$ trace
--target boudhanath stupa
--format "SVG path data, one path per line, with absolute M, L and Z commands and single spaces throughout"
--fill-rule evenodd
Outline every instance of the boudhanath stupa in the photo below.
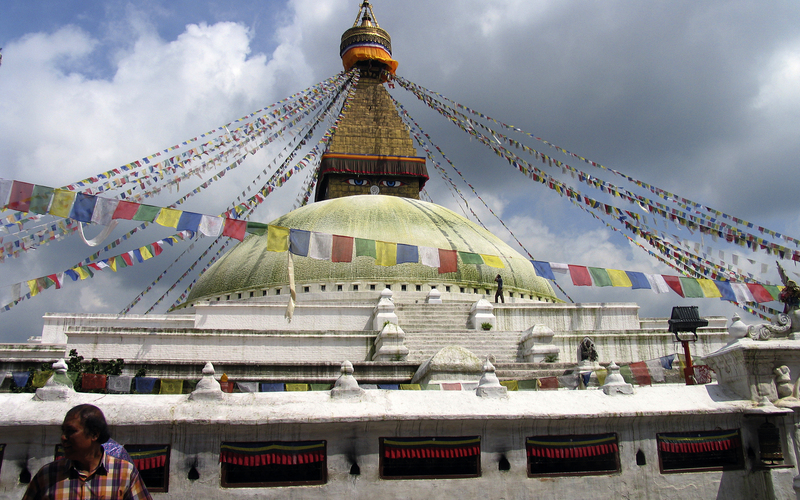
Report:
M 47 314 L 41 337 L 28 344 L 3 347 L 1 363 L 8 388 L 14 374 L 38 363 L 52 363 L 54 374 L 34 393 L 0 393 L 0 498 L 20 498 L 32 474 L 59 454 L 60 424 L 68 408 L 88 402 L 104 410 L 115 440 L 128 448 L 155 498 L 557 498 L 795 498 L 800 491 L 799 447 L 800 401 L 795 380 L 800 371 L 800 323 L 791 310 L 784 321 L 758 327 L 720 317 L 705 318 L 681 333 L 676 318 L 640 319 L 636 303 L 567 303 L 558 298 L 549 281 L 538 274 L 528 258 L 479 225 L 420 196 L 429 173 L 386 87 L 396 72 L 389 34 L 379 26 L 369 1 L 362 2 L 354 25 L 342 34 L 340 53 L 346 74 L 355 76 L 347 107 L 318 164 L 314 201 L 279 217 L 247 237 L 202 274 L 183 301 L 168 314 Z M 76 392 L 65 360 L 73 350 L 87 360 L 125 360 L 121 374 L 102 378 L 106 387 Z M 681 342 L 688 337 L 704 383 L 689 385 Z M 503 282 L 504 302 L 494 302 L 498 275 Z

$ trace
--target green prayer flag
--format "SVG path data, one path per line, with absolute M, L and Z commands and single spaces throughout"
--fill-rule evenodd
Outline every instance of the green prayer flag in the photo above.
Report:
M 523 380 L 517 381 L 518 390 L 523 391 L 534 391 L 538 390 L 538 382 L 535 378 L 531 380 Z
M 633 384 L 633 377 L 631 369 L 629 365 L 624 365 L 620 366 L 620 374 L 623 378 L 625 382 L 629 384 Z
M 253 222 L 247 222 L 246 232 L 254 234 L 261 236 L 267 233 L 268 224 Z
M 332 386 L 333 385 L 329 383 L 327 384 L 309 384 L 310 386 L 311 391 L 326 391 L 331 390 Z
M 433 390 L 437 391 L 442 389 L 441 388 L 440 384 L 421 384 L 421 390 Z
M 608 273 L 605 268 L 587 267 L 591 275 L 594 286 L 601 287 L 612 286 L 612 282 L 610 277 Z
M 141 204 L 131 220 L 153 222 L 156 217 L 160 211 L 161 207 Z
M 763 285 L 764 287 L 773 298 L 775 300 L 779 300 L 780 289 L 778 286 L 774 285 Z
M 701 287 L 697 280 L 694 278 L 683 277 L 679 277 L 684 295 L 687 298 L 701 298 L 705 297 L 705 296 Z
M 360 238 L 355 238 L 356 253 L 356 257 L 365 256 L 376 258 L 376 249 L 375 240 L 362 239 Z
M 482 258 L 479 254 L 470 252 L 465 252 L 459 251 L 458 254 L 464 264 L 475 264 L 479 265 L 484 263 Z
M 47 214 L 48 209 L 54 193 L 54 189 L 49 187 L 44 186 L 34 185 L 29 211 L 29 212 L 39 214 Z
M 42 388 L 50 378 L 54 372 L 52 370 L 40 371 L 37 370 L 34 374 L 31 382 L 31 386 L 35 388 Z

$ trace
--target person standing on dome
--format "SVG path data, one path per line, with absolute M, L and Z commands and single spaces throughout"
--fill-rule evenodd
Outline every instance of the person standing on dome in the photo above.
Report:
M 497 275 L 494 280 L 498 284 L 497 289 L 495 296 L 495 303 L 498 303 L 498 297 L 502 303 L 504 303 L 503 288 L 503 280 L 499 273 Z
M 72 408 L 67 413 L 61 428 L 61 440 L 64 451 L 64 459 L 54 461 L 42 467 L 32 480 L 23 496 L 23 500 L 40 500 L 76 498 L 94 499 L 111 498 L 126 500 L 153 500 L 138 471 L 132 463 L 112 456 L 104 451 L 102 444 L 110 438 L 107 423 L 101 410 L 93 405 L 84 404 Z

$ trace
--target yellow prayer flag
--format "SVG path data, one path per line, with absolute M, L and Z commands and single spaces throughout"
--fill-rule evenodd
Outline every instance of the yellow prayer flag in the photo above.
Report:
M 607 272 L 610 278 L 612 286 L 617 287 L 632 287 L 632 284 L 626 272 L 621 270 L 607 269 Z
M 697 281 L 701 288 L 703 293 L 704 297 L 711 298 L 719 298 L 722 296 L 718 288 L 713 280 L 705 279 L 698 278 Z
M 397 262 L 396 256 L 397 254 L 397 244 L 388 242 L 376 241 L 376 257 L 375 264 L 383 266 L 395 266 Z
M 76 194 L 75 192 L 59 189 L 55 189 L 52 202 L 48 213 L 52 215 L 65 218 L 69 217 Z
M 151 253 L 147 247 L 140 247 L 139 249 L 142 256 L 143 260 L 147 260 L 153 257 L 152 253 Z
M 109 258 L 108 261 L 109 267 L 111 268 L 113 272 L 117 272 L 117 269 L 116 258 Z
M 505 268 L 505 267 L 502 261 L 498 256 L 490 255 L 480 254 L 485 264 L 491 267 L 496 268 Z
M 82 266 L 79 266 L 72 269 L 79 275 L 81 280 L 83 280 L 92 277 L 92 276 L 86 268 Z
M 289 245 L 289 229 L 284 227 L 268 225 L 267 242 L 267 251 L 282 252 L 288 251 Z
M 598 383 L 600 386 L 604 385 L 606 378 L 608 373 L 606 369 L 602 369 L 600 370 L 596 370 L 595 373 Z
M 507 391 L 518 391 L 519 389 L 519 385 L 517 380 L 509 380 L 505 381 L 500 381 L 501 386 L 507 387 Z
M 308 384 L 300 383 L 286 383 L 285 386 L 285 390 L 288 392 L 304 391 L 308 391 L 310 389 L 309 388 Z
M 183 379 L 161 379 L 159 394 L 182 394 L 183 384 Z
M 29 280 L 26 282 L 29 289 L 32 297 L 37 295 L 39 291 L 36 278 L 32 280 Z
M 183 212 L 179 210 L 167 208 L 162 208 L 158 216 L 155 221 L 158 224 L 167 227 L 171 227 L 176 228 Z

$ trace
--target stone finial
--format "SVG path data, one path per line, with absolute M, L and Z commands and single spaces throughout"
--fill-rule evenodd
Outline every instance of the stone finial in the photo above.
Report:
M 476 389 L 476 396 L 483 397 L 498 398 L 507 396 L 507 388 L 501 385 L 495 371 L 496 371 L 494 366 L 491 362 L 488 355 L 483 366 L 483 373 L 480 379 L 478 387 Z
M 218 400 L 223 399 L 224 396 L 219 382 L 214 378 L 215 370 L 211 362 L 207 362 L 202 370 L 203 377 L 197 384 L 196 388 L 189 396 L 189 400 Z
M 405 335 L 403 330 L 398 325 L 391 323 L 387 323 L 383 327 L 374 342 L 375 352 L 371 361 L 402 361 L 406 359 L 409 353 L 409 349 L 404 344 Z
M 733 341 L 746 337 L 748 332 L 748 326 L 743 322 L 738 314 L 733 314 L 731 325 L 728 328 L 728 332 L 730 340 Z
M 426 298 L 426 302 L 430 304 L 442 304 L 441 293 L 440 291 L 434 288 L 435 289 L 431 289 Z
M 353 375 L 354 371 L 353 364 L 347 360 L 341 364 L 341 375 L 336 381 L 331 391 L 331 396 L 335 398 L 352 397 L 357 397 L 363 395 L 365 391 L 359 387 L 359 384 Z
M 381 292 L 379 301 L 374 311 L 373 330 L 381 331 L 386 323 L 399 324 L 398 318 L 395 312 L 395 305 L 392 298 L 393 292 L 388 288 L 386 288 Z
M 37 389 L 35 399 L 46 401 L 66 400 L 73 394 L 75 394 L 72 381 L 66 375 L 68 367 L 64 359 L 62 358 L 51 365 L 55 372 L 51 378 L 45 383 L 44 387 Z
M 628 395 L 632 395 L 634 391 L 631 384 L 626 383 L 619 371 L 619 366 L 612 361 L 607 368 L 608 374 L 602 389 L 605 394 L 611 396 L 619 394 Z
M 467 328 L 475 330 L 481 329 L 484 323 L 488 323 L 492 325 L 492 328 L 496 327 L 496 318 L 493 312 L 494 306 L 484 298 L 481 298 L 471 306 L 467 323 Z

